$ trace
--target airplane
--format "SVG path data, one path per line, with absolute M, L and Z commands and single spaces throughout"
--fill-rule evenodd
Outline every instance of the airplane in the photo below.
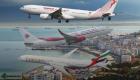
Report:
M 112 16 L 115 16 L 114 9 L 115 9 L 118 2 L 118 0 L 109 0 L 104 6 L 94 11 L 85 10 L 75 9 L 66 8 L 54 7 L 50 6 L 34 5 L 25 5 L 20 8 L 20 10 L 21 10 L 26 13 L 29 14 L 28 17 L 29 18 L 31 18 L 31 14 L 34 15 L 40 15 L 40 18 L 45 20 L 49 19 L 50 16 L 50 19 L 57 19 L 59 24 L 60 22 L 61 24 L 61 20 L 64 19 L 67 24 L 70 21 L 68 20 L 76 19 L 91 20 L 100 19 L 104 20 L 104 18 L 108 17 L 109 22 L 110 21 Z
M 67 34 L 63 32 L 59 29 L 58 30 L 61 35 L 63 36 L 61 37 L 46 37 L 48 38 L 44 37 L 37 37 L 33 35 L 29 32 L 23 28 L 19 28 L 20 33 L 21 33 L 24 40 L 24 43 L 26 47 L 29 47 L 33 49 L 42 49 L 47 48 L 54 47 L 62 45 L 69 45 L 81 42 L 87 39 L 92 38 L 97 36 L 106 35 L 112 31 L 112 29 L 100 28 L 91 28 L 87 29 L 74 32 L 69 33 Z
M 95 56 L 97 57 L 92 59 L 86 60 L 74 59 L 70 58 L 70 57 L 74 52 L 78 50 L 78 48 L 76 48 L 66 54 L 60 57 L 51 57 L 45 56 L 29 55 L 23 55 L 19 57 L 20 60 L 26 62 L 39 63 L 47 65 L 52 66 L 57 69 L 64 73 L 65 73 L 65 74 L 70 76 L 70 75 L 67 69 L 69 68 L 70 69 L 88 69 L 94 66 L 96 66 L 105 67 L 108 63 L 107 59 L 105 58 L 103 58 L 110 54 L 110 51 L 108 50 L 102 54 L 98 56 Z

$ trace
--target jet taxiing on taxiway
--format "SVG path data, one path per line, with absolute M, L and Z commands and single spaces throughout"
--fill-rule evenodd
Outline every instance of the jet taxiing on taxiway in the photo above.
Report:
M 87 60 L 75 59 L 70 58 L 71 55 L 76 51 L 77 51 L 78 48 L 75 49 L 64 55 L 60 57 L 52 57 L 44 56 L 28 55 L 24 55 L 19 58 L 21 60 L 27 62 L 39 63 L 48 65 L 52 66 L 57 69 L 66 74 L 66 75 L 70 75 L 67 69 L 87 69 L 94 68 L 94 66 L 97 70 L 99 68 L 102 67 L 106 67 L 106 66 L 108 63 L 107 58 L 105 58 L 109 53 L 111 51 L 107 51 L 102 54 L 98 56 L 96 56 L 96 58 L 91 59 Z M 97 68 L 96 67 L 97 65 L 99 67 Z
M 96 27 L 98 28 L 91 28 L 87 29 L 74 32 L 70 33 L 67 33 L 67 34 L 63 32 L 59 29 L 58 28 L 59 33 L 63 36 L 61 37 L 46 37 L 48 38 L 44 37 L 37 37 L 33 35 L 26 30 L 22 28 L 19 29 L 19 30 L 21 33 L 24 40 L 24 44 L 28 47 L 31 47 L 33 49 L 41 49 L 53 47 L 57 46 L 64 45 L 68 44 L 69 45 L 81 42 L 87 39 L 92 38 L 98 36 L 106 35 L 112 31 L 112 29 L 100 28 Z
M 34 15 L 40 15 L 41 20 L 42 19 L 47 19 L 45 20 L 49 19 L 50 16 L 50 19 L 57 19 L 60 24 L 62 19 L 63 19 L 67 22 L 69 22 L 69 20 L 76 19 L 84 19 L 88 20 L 101 19 L 103 20 L 105 17 L 108 17 L 108 20 L 111 20 L 111 17 L 114 16 L 115 16 L 114 10 L 118 2 L 118 0 L 109 0 L 104 6 L 94 11 L 85 10 L 75 9 L 64 8 L 56 7 L 49 6 L 35 5 L 25 5 L 19 9 L 27 13 L 28 14 L 29 14 L 28 18 L 31 18 L 30 14 L 31 16 L 31 14 Z

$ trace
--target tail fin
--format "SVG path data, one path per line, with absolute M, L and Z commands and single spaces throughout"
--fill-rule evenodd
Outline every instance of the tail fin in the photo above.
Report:
M 118 0 L 109 0 L 101 9 L 100 7 L 100 11 L 104 13 L 105 14 L 109 13 L 112 14 L 113 14 L 115 8 L 118 2 Z
M 39 39 L 33 35 L 23 28 L 19 28 L 19 30 L 23 38 L 25 43 L 33 43 L 31 42 L 35 41 Z

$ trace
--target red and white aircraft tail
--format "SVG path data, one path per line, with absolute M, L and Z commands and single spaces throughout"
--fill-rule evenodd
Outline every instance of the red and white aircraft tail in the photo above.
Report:
M 109 0 L 103 7 L 98 10 L 100 12 L 103 14 L 103 18 L 106 17 L 108 17 L 108 20 L 111 20 L 111 16 L 115 16 L 114 11 L 115 7 L 116 8 L 118 1 L 119 0 Z
M 94 17 L 98 17 L 97 16 L 101 18 L 102 18 L 103 21 L 104 19 L 104 18 L 108 17 L 109 22 L 110 21 L 112 16 L 115 16 L 114 9 L 116 8 L 118 1 L 119 0 L 109 0 L 104 6 L 96 10 L 96 12 L 93 12 L 92 16 Z
M 21 33 L 25 43 L 32 43 L 34 41 L 38 41 L 39 39 L 33 35 L 23 28 L 19 28 L 20 33 Z
M 104 12 L 113 13 L 116 6 L 118 2 L 118 0 L 109 0 L 101 9 L 100 7 L 100 11 Z

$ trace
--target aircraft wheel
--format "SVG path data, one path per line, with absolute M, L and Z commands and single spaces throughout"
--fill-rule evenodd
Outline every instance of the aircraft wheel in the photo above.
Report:
M 58 23 L 61 23 L 61 20 L 59 18 Z
M 102 21 L 104 21 L 104 17 L 103 16 Z
M 67 23 L 70 21 L 68 20 L 64 21 Z
M 51 20 L 53 20 L 53 16 L 51 16 Z
M 108 21 L 111 21 L 111 17 L 108 17 Z
M 31 15 L 29 13 L 28 15 L 28 19 L 31 19 Z

